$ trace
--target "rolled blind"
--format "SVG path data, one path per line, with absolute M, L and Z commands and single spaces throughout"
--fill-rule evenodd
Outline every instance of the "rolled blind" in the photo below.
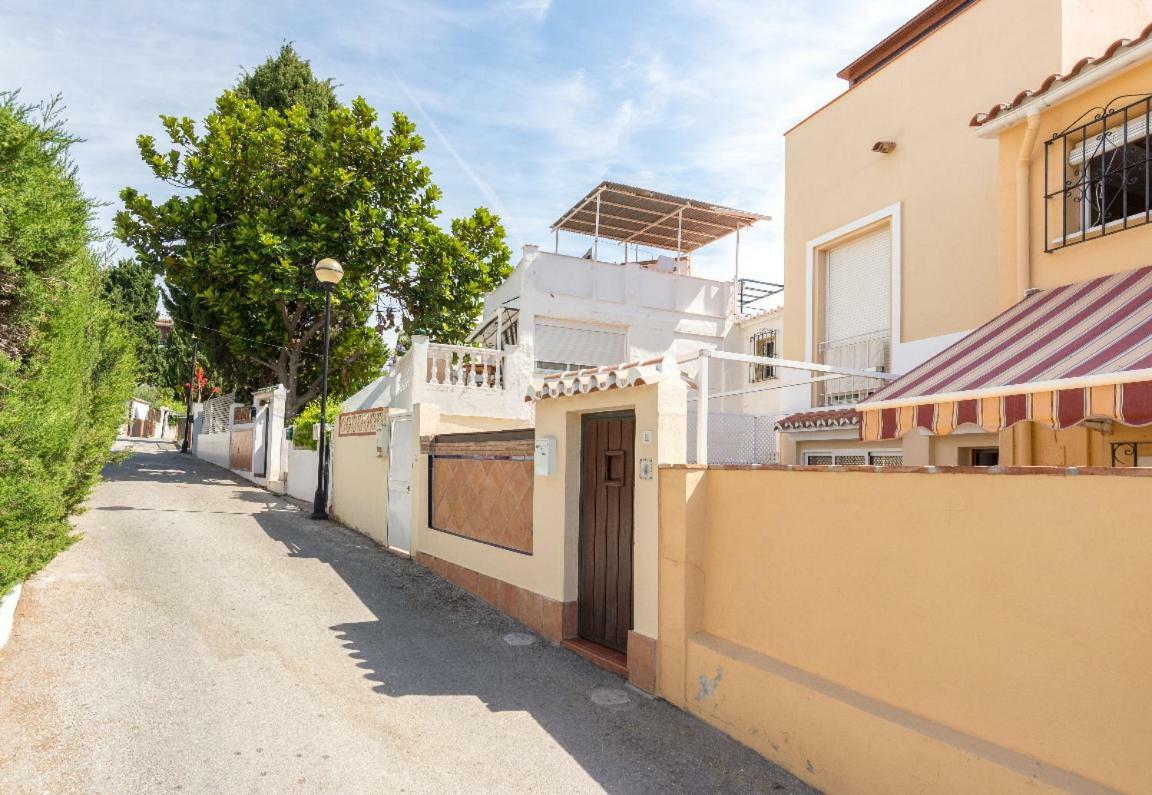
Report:
M 628 352 L 625 332 L 584 326 L 565 322 L 537 319 L 535 325 L 535 360 L 542 361 L 595 366 L 615 365 L 628 361 Z
M 1069 165 L 1076 165 L 1127 144 L 1139 143 L 1143 147 L 1143 140 L 1149 133 L 1149 118 L 1146 114 L 1134 119 L 1130 119 L 1125 125 L 1118 126 L 1099 135 L 1089 137 L 1079 144 L 1069 143 L 1068 159 Z
M 890 230 L 886 227 L 880 230 L 860 237 L 829 250 L 826 255 L 825 341 L 832 342 L 890 330 L 891 239 Z

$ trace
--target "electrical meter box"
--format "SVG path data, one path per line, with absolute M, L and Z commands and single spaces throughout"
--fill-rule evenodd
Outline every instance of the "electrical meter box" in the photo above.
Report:
M 544 437 L 535 439 L 534 448 L 534 470 L 536 475 L 543 476 L 555 475 L 556 441 L 555 437 Z

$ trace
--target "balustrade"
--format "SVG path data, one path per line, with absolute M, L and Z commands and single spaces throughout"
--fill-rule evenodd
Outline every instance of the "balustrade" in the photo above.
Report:
M 456 386 L 479 389 L 503 389 L 503 366 L 504 352 L 493 349 L 431 343 L 428 346 L 426 383 L 433 385 Z

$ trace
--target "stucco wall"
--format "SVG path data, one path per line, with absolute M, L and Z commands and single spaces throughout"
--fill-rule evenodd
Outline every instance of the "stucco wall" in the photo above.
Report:
M 902 240 L 893 241 L 902 263 L 902 338 L 914 340 L 971 329 L 996 312 L 998 156 L 967 127 L 971 115 L 1032 85 L 1061 66 L 1060 0 L 1021 3 L 1013 0 L 986 0 L 975 4 L 881 70 L 789 131 L 786 136 L 785 201 L 785 281 L 793 290 L 786 305 L 785 350 L 790 358 L 803 359 L 809 322 L 801 290 L 806 281 L 806 243 L 896 203 L 901 203 Z M 885 155 L 871 151 L 874 141 L 895 141 L 895 152 Z M 1012 46 L 990 46 L 1011 30 L 1028 31 L 1028 36 L 1012 36 Z
M 668 469 L 661 472 L 660 694 L 713 723 L 827 792 L 936 792 L 1147 791 L 1152 788 L 1152 757 L 1147 754 L 1152 697 L 1152 641 L 1143 607 L 1152 597 L 1152 542 L 1145 511 L 1152 479 L 1103 475 L 809 472 Z
M 387 544 L 388 506 L 388 451 L 378 452 L 376 435 L 341 435 L 337 432 L 332 435 L 331 514 L 337 521 L 370 537 L 381 544 Z
M 219 466 L 228 468 L 230 456 L 230 432 L 211 434 L 201 434 L 197 436 L 197 443 L 195 451 L 196 456 Z
M 1152 63 L 1146 62 L 1042 112 L 1035 146 L 1031 153 L 1029 204 L 1030 210 L 1031 287 L 1050 288 L 1152 264 L 1152 225 L 1139 226 L 1057 250 L 1045 254 L 1044 200 L 1045 152 L 1044 141 L 1067 128 L 1088 111 L 1127 94 L 1145 95 L 1152 89 Z M 999 256 L 1007 265 L 998 284 L 1000 310 L 1021 299 L 1015 284 L 1016 212 L 1016 161 L 1021 151 L 1026 125 L 1017 124 L 1000 135 L 999 154 Z M 1059 184 L 1062 177 L 1060 166 L 1062 155 L 1058 144 L 1049 161 L 1049 190 Z M 1062 228 L 1049 227 L 1047 234 L 1050 242 L 1062 234 Z M 995 141 L 982 141 L 985 145 L 996 146 Z M 1147 19 L 1152 20 L 1152 10 L 1150 6 Z M 1135 96 L 1126 101 L 1133 102 L 1140 98 Z M 1091 113 L 1081 123 L 1092 119 Z
M 291 442 L 285 441 L 285 445 L 288 449 L 286 455 L 286 478 L 287 494 L 292 497 L 310 502 L 314 499 L 317 486 L 318 454 L 315 450 L 294 447 Z

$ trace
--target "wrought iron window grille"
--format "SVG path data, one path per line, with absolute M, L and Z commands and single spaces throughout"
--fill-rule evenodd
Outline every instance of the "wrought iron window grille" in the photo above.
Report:
M 764 329 L 753 334 L 750 338 L 750 351 L 753 356 L 776 357 L 776 331 L 772 329 Z M 754 364 L 750 366 L 749 381 L 753 383 L 769 380 L 776 378 L 776 367 L 768 365 Z
M 1044 244 L 1047 253 L 1148 223 L 1152 218 L 1152 122 L 1152 93 L 1123 95 L 1085 112 L 1068 127 L 1052 135 L 1045 143 L 1044 198 Z M 1140 97 L 1134 102 L 1126 102 L 1134 97 Z
M 1111 467 L 1135 467 L 1140 466 L 1140 459 L 1152 457 L 1152 442 L 1123 441 L 1110 443 L 1111 457 Z M 1140 452 L 1142 447 L 1145 453 Z

